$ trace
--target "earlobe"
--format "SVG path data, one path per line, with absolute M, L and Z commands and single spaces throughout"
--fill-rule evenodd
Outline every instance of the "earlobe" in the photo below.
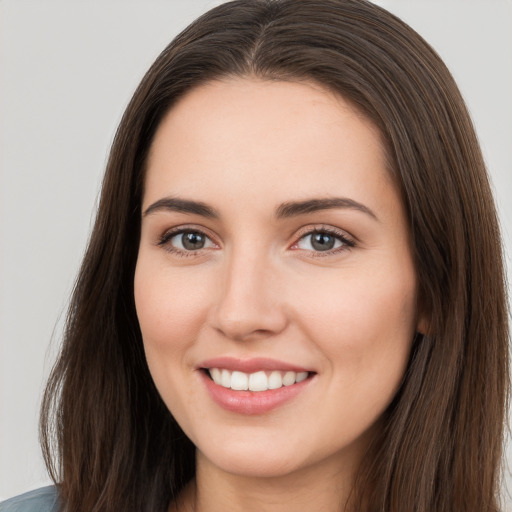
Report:
M 422 313 L 418 316 L 418 319 L 416 327 L 416 332 L 422 335 L 428 335 L 430 331 L 430 320 L 426 314 Z
M 427 301 L 425 299 L 425 295 L 419 290 L 416 299 L 416 332 L 422 335 L 429 335 L 431 330 L 431 308 L 427 305 Z

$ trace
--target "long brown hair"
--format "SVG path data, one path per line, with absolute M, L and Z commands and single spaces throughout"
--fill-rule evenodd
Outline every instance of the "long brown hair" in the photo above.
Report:
M 383 429 L 370 448 L 358 474 L 355 491 L 361 511 L 398 512 L 496 512 L 508 385 L 508 328 L 501 247 L 497 219 L 486 171 L 472 123 L 454 80 L 436 53 L 418 34 L 390 13 L 364 0 L 241 0 L 217 6 L 189 26 L 163 51 L 139 85 L 120 123 L 107 165 L 97 217 L 70 306 L 62 351 L 49 381 L 42 407 L 41 432 L 44 455 L 67 511 L 165 510 L 195 472 L 194 448 L 159 397 L 147 368 L 133 299 L 133 280 L 138 248 L 145 160 L 153 137 L 164 114 L 191 88 L 220 77 L 251 76 L 271 80 L 304 80 L 316 82 L 346 98 L 379 127 L 387 148 L 390 170 L 400 190 L 407 211 L 422 308 L 429 316 L 429 330 L 415 338 L 404 382 L 382 419 Z

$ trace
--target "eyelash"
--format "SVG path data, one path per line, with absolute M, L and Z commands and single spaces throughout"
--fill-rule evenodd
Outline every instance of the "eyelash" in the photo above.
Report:
M 302 239 L 315 234 L 323 234 L 331 236 L 338 240 L 343 244 L 337 248 L 324 251 L 308 251 L 312 257 L 326 257 L 338 254 L 356 246 L 355 241 L 351 238 L 349 238 L 347 234 L 341 231 L 331 227 L 323 225 L 317 225 L 312 228 L 308 227 L 298 232 L 297 238 L 292 247 L 297 245 Z
M 172 229 L 164 233 L 160 238 L 157 245 L 163 247 L 167 251 L 179 257 L 192 257 L 197 255 L 202 249 L 186 251 L 174 247 L 169 243 L 172 238 L 178 235 L 186 233 L 195 233 L 200 234 L 207 238 L 211 240 L 211 237 L 209 236 L 203 231 L 199 229 L 191 227 L 182 227 L 180 228 Z
M 308 228 L 299 233 L 296 242 L 293 243 L 292 247 L 296 246 L 302 239 L 315 234 L 325 234 L 333 237 L 342 242 L 341 247 L 324 251 L 308 251 L 312 257 L 328 257 L 353 248 L 356 244 L 354 240 L 350 238 L 343 232 L 328 226 L 319 225 L 312 228 Z M 202 249 L 185 251 L 172 246 L 169 243 L 172 238 L 178 235 L 186 233 L 195 233 L 200 234 L 211 240 L 210 236 L 200 229 L 189 227 L 179 227 L 165 232 L 160 238 L 156 245 L 163 247 L 167 251 L 179 257 L 192 257 L 197 255 Z

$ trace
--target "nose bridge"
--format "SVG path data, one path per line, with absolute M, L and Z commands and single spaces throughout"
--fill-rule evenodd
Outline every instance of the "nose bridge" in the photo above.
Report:
M 253 336 L 267 335 L 279 332 L 286 324 L 286 317 L 279 296 L 278 276 L 269 254 L 264 248 L 247 245 L 243 246 L 233 247 L 226 259 L 221 273 L 218 299 L 214 307 L 214 326 L 227 336 L 234 339 L 243 339 Z

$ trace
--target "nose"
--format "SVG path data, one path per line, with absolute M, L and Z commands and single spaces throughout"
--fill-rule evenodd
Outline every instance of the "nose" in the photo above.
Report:
M 281 280 L 279 274 L 269 260 L 260 254 L 247 254 L 247 250 L 237 254 L 233 253 L 225 263 L 223 270 L 219 275 L 219 292 L 217 300 L 211 309 L 211 325 L 224 336 L 237 341 L 246 341 L 273 336 L 284 330 L 288 322 L 285 305 L 282 299 Z

